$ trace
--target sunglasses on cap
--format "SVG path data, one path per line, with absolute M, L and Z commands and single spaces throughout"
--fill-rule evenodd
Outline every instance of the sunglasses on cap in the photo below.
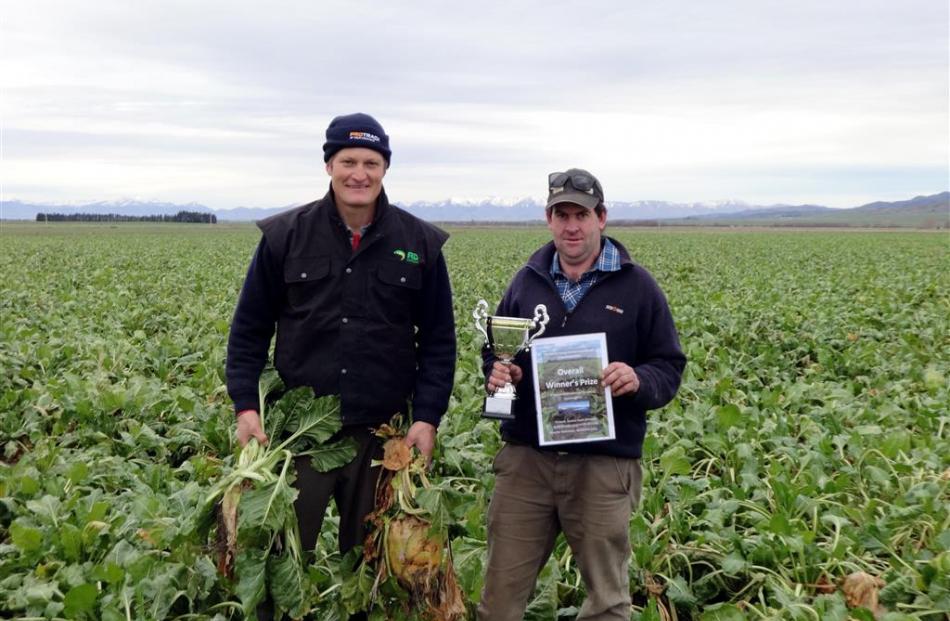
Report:
M 593 195 L 595 194 L 594 190 L 595 186 L 599 185 L 596 179 L 587 173 L 577 172 L 569 174 L 565 172 L 554 172 L 549 174 L 549 191 L 564 187 L 569 180 L 571 185 L 575 190 Z

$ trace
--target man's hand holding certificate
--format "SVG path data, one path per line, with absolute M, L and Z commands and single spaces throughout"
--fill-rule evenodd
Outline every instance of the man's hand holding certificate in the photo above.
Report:
M 639 389 L 639 378 L 633 368 L 622 362 L 612 362 L 603 370 L 603 383 L 605 387 L 609 388 L 613 396 L 620 396 L 630 393 L 636 393 Z

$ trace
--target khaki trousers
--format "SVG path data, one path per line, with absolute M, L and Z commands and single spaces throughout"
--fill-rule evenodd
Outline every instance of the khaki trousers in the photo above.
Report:
M 513 621 L 522 619 L 528 600 L 533 593 L 538 575 L 550 556 L 559 532 L 563 532 L 573 553 L 588 594 L 579 612 L 578 620 L 629 620 L 631 604 L 628 570 L 630 557 L 629 524 L 632 511 L 639 503 L 642 481 L 640 460 L 596 455 L 579 455 L 536 450 L 532 447 L 507 443 L 498 454 L 493 465 L 496 482 L 488 513 L 488 561 L 484 588 L 478 610 L 480 621 Z

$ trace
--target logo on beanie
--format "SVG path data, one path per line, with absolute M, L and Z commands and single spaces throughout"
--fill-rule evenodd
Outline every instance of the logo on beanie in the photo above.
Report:
M 349 131 L 349 140 L 359 140 L 371 142 L 376 143 L 380 143 L 380 138 L 373 134 L 367 132 L 359 131 Z

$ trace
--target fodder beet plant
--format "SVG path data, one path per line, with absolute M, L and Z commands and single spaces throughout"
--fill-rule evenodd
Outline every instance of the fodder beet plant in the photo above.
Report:
M 630 524 L 632 619 L 943 620 L 950 614 L 950 273 L 945 233 L 653 230 L 609 229 L 656 278 L 668 296 L 689 361 L 678 399 L 649 418 L 643 499 Z M 225 342 L 234 303 L 258 235 L 251 226 L 4 224 L 0 232 L 0 610 L 3 619 L 242 619 L 258 587 L 220 570 L 214 529 L 195 529 L 196 520 L 219 484 L 242 465 L 223 376 Z M 491 461 L 500 446 L 496 423 L 478 418 L 483 394 L 476 333 L 469 317 L 477 299 L 498 300 L 512 274 L 548 235 L 539 228 L 454 230 L 446 249 L 453 287 L 460 355 L 450 407 L 442 423 L 434 462 L 412 504 L 448 545 L 467 616 L 472 616 L 483 583 L 486 511 L 493 483 Z M 360 570 L 361 549 L 342 559 L 336 551 L 336 516 L 329 515 L 315 551 L 302 551 L 298 610 L 311 609 L 318 619 L 340 618 L 378 586 L 378 572 Z M 561 540 L 540 575 L 527 619 L 574 619 L 585 590 L 570 550 Z M 372 619 L 400 619 L 406 607 L 375 607 Z

